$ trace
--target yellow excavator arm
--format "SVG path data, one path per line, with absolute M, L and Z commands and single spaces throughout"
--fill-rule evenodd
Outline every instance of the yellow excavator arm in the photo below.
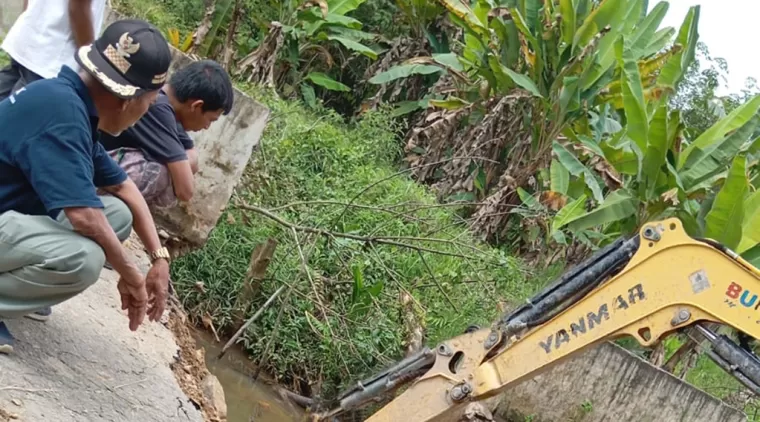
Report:
M 369 418 L 367 422 L 419 422 L 455 420 L 467 405 L 493 396 L 527 378 L 532 377 L 573 355 L 600 342 L 631 335 L 642 345 L 651 346 L 667 334 L 695 324 L 697 329 L 712 345 L 710 356 L 755 392 L 760 392 L 760 361 L 750 352 L 737 346 L 727 337 L 717 335 L 699 323 L 710 322 L 728 325 L 757 339 L 760 335 L 760 271 L 733 252 L 713 241 L 694 239 L 687 235 L 677 218 L 646 224 L 635 237 L 616 241 L 570 271 L 518 309 L 504 316 L 491 327 L 475 330 L 444 342 L 433 349 L 427 348 L 383 372 L 356 385 L 340 396 L 336 408 L 319 416 L 326 421 L 333 416 L 368 405 L 406 384 L 411 384 L 405 391 Z

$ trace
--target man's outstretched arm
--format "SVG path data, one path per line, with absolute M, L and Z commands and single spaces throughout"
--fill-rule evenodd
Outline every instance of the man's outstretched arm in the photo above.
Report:
M 152 253 L 162 248 L 157 230 L 149 208 L 137 186 L 111 158 L 100 143 L 96 143 L 93 152 L 93 163 L 95 171 L 95 181 L 98 186 L 122 200 L 132 212 L 133 228 L 147 250 Z M 168 294 L 169 272 L 169 264 L 167 260 L 159 258 L 154 261 L 146 277 L 145 281 L 147 292 L 150 298 L 148 313 L 150 320 L 158 321 L 163 314 Z
M 131 330 L 135 331 L 143 322 L 148 304 L 148 295 L 146 287 L 146 282 L 139 268 L 130 260 L 101 208 L 85 207 L 67 207 L 62 210 L 76 232 L 91 239 L 103 248 L 107 260 L 119 274 L 123 282 L 128 286 L 129 298 L 129 305 L 122 309 L 128 309 Z
M 69 14 L 69 21 L 77 48 L 89 44 L 93 42 L 94 38 L 93 20 L 91 6 L 92 0 L 69 0 L 68 12 Z

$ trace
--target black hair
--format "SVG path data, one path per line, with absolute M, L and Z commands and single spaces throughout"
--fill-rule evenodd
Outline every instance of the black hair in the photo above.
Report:
M 203 60 L 194 62 L 174 72 L 169 83 L 177 99 L 182 102 L 193 99 L 203 101 L 203 112 L 212 111 L 223 109 L 223 114 L 228 114 L 232 109 L 234 93 L 229 75 L 219 63 L 211 60 Z

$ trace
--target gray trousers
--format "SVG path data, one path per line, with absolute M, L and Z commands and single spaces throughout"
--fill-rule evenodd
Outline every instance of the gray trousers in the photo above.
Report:
M 0 215 L 0 318 L 20 317 L 48 306 L 53 306 L 69 299 L 84 291 L 98 280 L 105 261 L 104 251 L 96 242 L 75 232 L 62 210 L 56 221 L 47 216 L 34 216 L 8 211 Z M 118 198 L 110 196 L 101 196 L 106 217 L 122 243 L 129 237 L 132 229 L 132 215 L 128 207 Z
M 42 77 L 24 67 L 12 59 L 11 64 L 0 70 L 0 101 L 4 100 L 12 93 L 32 82 L 42 79 Z

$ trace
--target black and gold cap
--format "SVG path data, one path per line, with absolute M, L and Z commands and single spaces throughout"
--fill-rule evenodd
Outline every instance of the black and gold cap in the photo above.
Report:
M 91 44 L 80 48 L 76 55 L 77 62 L 110 92 L 123 99 L 135 98 L 148 91 L 156 90 L 162 87 L 166 81 L 171 59 L 171 54 L 168 43 L 159 30 L 148 22 L 135 19 L 115 21 L 105 29 L 102 35 Z

